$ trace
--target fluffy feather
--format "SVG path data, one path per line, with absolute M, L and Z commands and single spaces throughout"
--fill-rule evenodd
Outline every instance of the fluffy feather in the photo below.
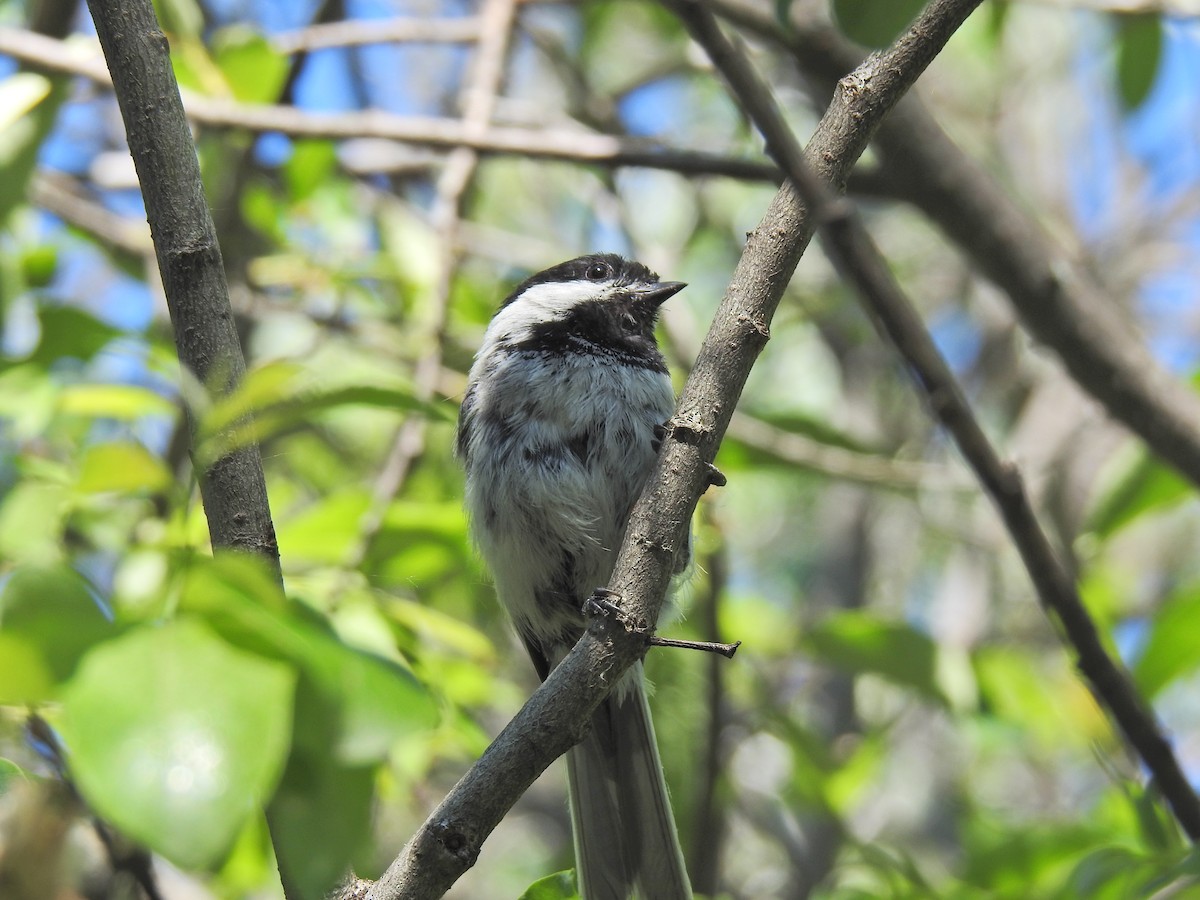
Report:
M 684 286 L 662 283 L 644 266 L 607 254 L 574 259 L 534 276 L 515 289 L 494 317 L 472 367 L 460 415 L 457 450 L 467 472 L 466 500 L 474 537 L 494 576 L 497 592 L 543 678 L 577 641 L 584 627 L 581 605 L 593 590 L 608 583 L 630 511 L 652 469 L 656 453 L 656 431 L 674 411 L 674 393 L 653 332 L 659 304 Z M 654 900 L 690 897 L 638 664 L 595 714 L 591 735 L 568 756 L 578 873 L 584 900 L 623 900 L 635 894 Z

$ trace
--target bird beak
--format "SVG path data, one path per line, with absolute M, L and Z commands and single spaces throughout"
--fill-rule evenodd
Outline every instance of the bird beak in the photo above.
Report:
M 638 298 L 656 308 L 669 298 L 686 287 L 686 283 L 680 282 L 662 282 L 649 287 L 638 292 Z

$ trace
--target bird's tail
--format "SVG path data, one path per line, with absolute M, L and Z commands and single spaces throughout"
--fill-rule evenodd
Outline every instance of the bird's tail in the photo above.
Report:
M 568 775 L 578 881 L 582 900 L 689 900 L 692 896 L 667 792 L 645 692 L 642 665 L 638 663 L 593 715 L 591 731 L 585 739 L 568 753 Z

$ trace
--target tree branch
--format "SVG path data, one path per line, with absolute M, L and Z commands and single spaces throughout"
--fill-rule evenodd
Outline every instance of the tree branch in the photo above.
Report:
M 890 181 L 892 195 L 904 199 L 923 212 L 974 261 L 977 268 L 1008 295 L 1024 325 L 1037 340 L 1054 350 L 1075 381 L 1171 466 L 1200 488 L 1200 396 L 1161 367 L 1103 289 L 1069 264 L 1045 230 L 1014 201 L 1012 194 L 956 146 L 916 96 L 909 96 L 892 113 L 872 140 L 879 153 L 878 175 Z M 830 25 L 806 19 L 783 26 L 766 8 L 743 0 L 710 0 L 722 16 L 737 25 L 789 48 L 802 72 L 823 90 L 833 90 L 838 78 L 858 64 L 862 54 Z
M 724 76 L 739 103 L 766 138 L 769 147 L 819 223 L 827 252 L 844 277 L 853 283 L 866 309 L 906 362 L 938 421 L 946 428 L 1000 512 L 1046 610 L 1058 621 L 1077 654 L 1077 666 L 1151 772 L 1185 831 L 1194 839 L 1200 838 L 1200 804 L 1155 717 L 1122 667 L 1109 656 L 1068 572 L 1038 522 L 1015 465 L 1001 461 L 980 426 L 954 376 L 851 205 L 813 174 L 770 91 L 741 50 L 724 35 L 711 12 L 696 0 L 665 0 L 678 14 Z M 936 0 L 929 8 L 956 6 L 965 13 L 977 6 L 982 0 Z
M 683 539 L 699 496 L 708 485 L 709 469 L 753 363 L 768 339 L 770 320 L 813 229 L 789 186 L 780 190 L 760 225 L 753 231 L 684 391 L 652 476 L 632 514 L 610 587 L 620 596 L 622 610 L 634 625 L 656 622 L 671 573 L 673 552 Z M 595 617 L 581 640 L 426 821 L 368 895 L 373 900 L 439 897 L 475 861 L 483 842 L 532 781 L 581 737 L 585 722 L 622 671 L 645 652 L 645 636 L 636 628 L 626 631 L 613 618 Z M 871 69 L 846 82 L 823 119 L 808 150 L 810 162 L 827 178 L 841 184 L 881 119 L 949 38 L 960 19 L 952 16 L 964 2 L 938 2 L 897 45 L 871 62 Z
M 184 93 L 188 119 L 198 124 L 216 128 L 233 128 L 256 132 L 277 132 L 294 137 L 338 139 L 373 138 L 441 149 L 467 148 L 484 155 L 512 155 L 614 167 L 640 167 L 668 170 L 690 175 L 717 175 L 741 180 L 778 182 L 781 176 L 774 165 L 762 161 L 738 159 L 718 154 L 669 148 L 651 139 L 625 138 L 582 130 L 525 128 L 472 123 L 457 119 L 397 115 L 376 109 L 335 113 L 307 111 L 285 105 L 251 105 Z M 101 63 L 76 46 L 22 30 L 0 26 L 0 53 L 44 71 L 79 75 L 105 87 L 112 83 Z
M 229 302 L 220 249 L 204 194 L 196 154 L 170 63 L 168 47 L 148 0 L 89 0 L 89 6 L 107 59 L 140 182 L 181 363 L 215 399 L 233 392 L 244 374 L 245 366 Z M 245 446 L 198 472 L 213 548 L 246 550 L 265 559 L 280 582 L 279 554 L 270 515 L 260 455 L 257 446 Z M 194 409 L 188 412 L 194 441 L 198 425 Z
M 297 30 L 271 35 L 270 42 L 279 52 L 291 54 L 329 48 L 396 43 L 470 43 L 480 39 L 482 24 L 479 17 L 441 18 L 424 18 L 398 17 L 384 20 L 372 18 L 354 19 L 314 24 Z

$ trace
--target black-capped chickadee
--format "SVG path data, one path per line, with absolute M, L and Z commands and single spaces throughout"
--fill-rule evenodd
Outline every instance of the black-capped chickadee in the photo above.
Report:
M 686 285 L 662 281 L 645 266 L 609 253 L 568 260 L 526 279 L 507 298 L 493 318 L 474 361 L 460 414 L 456 450 L 466 469 L 466 502 L 473 536 L 491 570 L 499 595 L 543 680 L 575 644 L 586 626 L 581 607 L 593 591 L 609 582 L 631 509 L 653 468 L 661 429 L 672 413 L 676 398 L 653 332 L 661 304 Z M 645 695 L 641 663 L 631 668 L 596 712 L 588 736 L 567 755 L 578 880 L 583 900 L 672 900 L 691 897 Z M 676 560 L 677 573 L 688 561 Z

